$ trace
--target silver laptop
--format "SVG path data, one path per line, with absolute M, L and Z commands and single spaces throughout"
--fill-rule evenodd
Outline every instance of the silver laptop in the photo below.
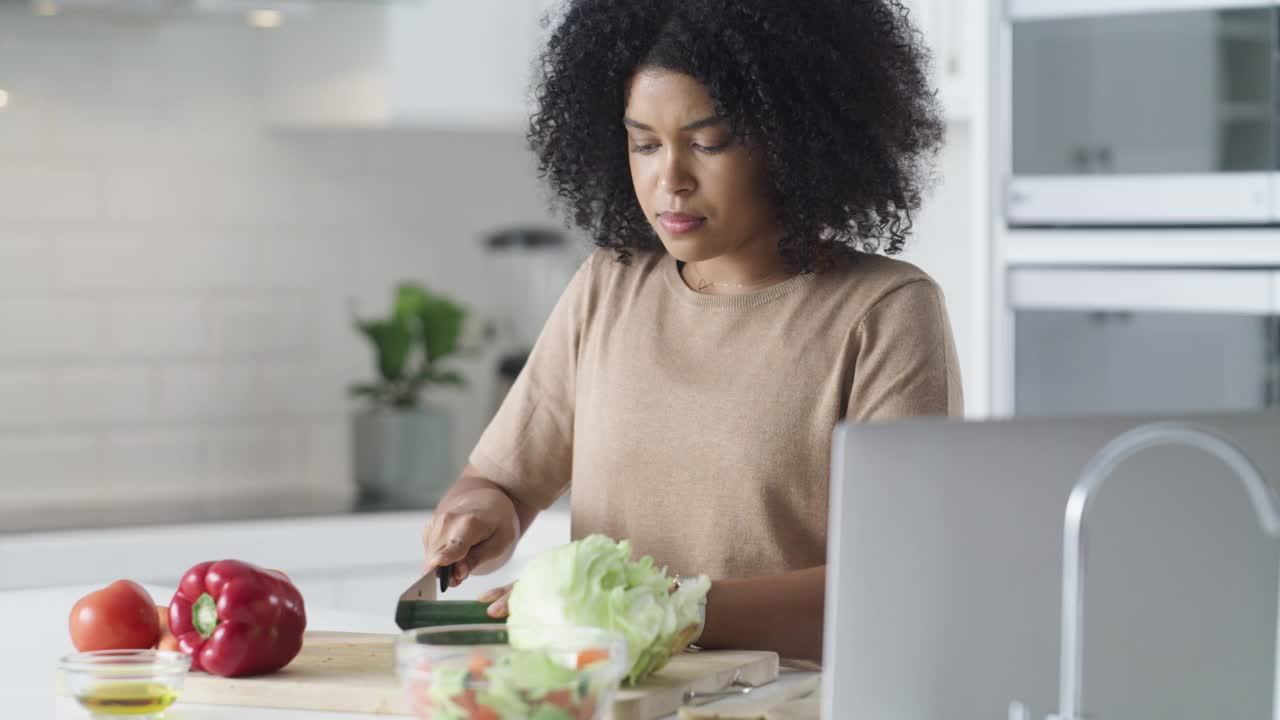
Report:
M 1280 478 L 1280 412 L 1181 416 L 1088 418 L 974 422 L 934 419 L 837 427 L 833 455 L 824 664 L 823 717 L 832 720 L 1044 718 L 1059 711 L 1065 516 L 1068 496 L 1089 460 L 1114 438 L 1149 423 L 1173 421 L 1209 430 L 1247 455 L 1273 487 Z M 1272 718 L 1276 677 L 1279 543 L 1261 529 L 1258 514 L 1243 482 L 1221 459 L 1200 448 L 1155 446 L 1128 457 L 1094 492 L 1087 508 L 1080 665 L 1077 717 L 1177 720 Z

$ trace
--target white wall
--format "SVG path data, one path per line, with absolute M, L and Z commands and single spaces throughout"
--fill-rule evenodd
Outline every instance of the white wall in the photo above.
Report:
M 500 318 L 513 303 L 510 281 L 479 247 L 484 232 L 513 224 L 554 225 L 519 131 L 292 130 L 270 125 L 283 86 L 276 50 L 288 31 L 289 58 L 311 41 L 318 58 L 380 37 L 382 7 L 343 6 L 345 34 L 309 36 L 301 24 L 274 31 L 254 30 L 232 20 L 141 21 L 136 18 L 33 17 L 20 5 L 0 5 L 0 88 L 9 93 L 9 106 L 0 110 L 0 531 L 43 525 L 127 522 L 140 504 L 180 507 L 184 517 L 214 516 L 246 505 L 261 511 L 339 507 L 351 494 L 348 383 L 371 376 L 370 351 L 348 322 L 349 299 L 365 314 L 385 312 L 395 282 L 409 278 L 454 295 L 486 318 Z M 981 360 L 972 319 L 978 294 L 972 272 L 970 153 L 966 123 L 956 123 L 940 161 L 941 184 L 927 200 L 905 257 L 932 273 L 946 290 L 967 386 Z M 491 411 L 496 346 L 464 366 L 473 387 L 431 396 L 455 415 L 454 467 L 460 466 Z
M 977 420 L 991 415 L 990 308 L 992 273 L 990 214 L 991 190 L 987 178 L 991 161 L 991 117 L 988 109 L 991 79 L 989 22 L 997 9 L 987 0 L 910 0 L 911 14 L 932 54 L 931 77 L 947 122 L 945 141 L 935 165 L 936 183 L 925 196 L 902 258 L 915 263 L 931 274 L 943 288 L 954 333 L 964 387 L 966 416 Z
M 982 350 L 986 340 L 982 330 L 974 321 L 980 303 L 984 303 L 985 293 L 973 271 L 975 253 L 985 253 L 985 241 L 975 240 L 971 221 L 977 200 L 970 181 L 970 165 L 973 161 L 970 125 L 967 121 L 954 121 L 948 124 L 945 144 L 937 160 L 937 182 L 925 198 L 900 258 L 915 263 L 931 275 L 943 289 L 955 338 L 966 396 L 966 412 L 970 415 L 985 414 L 985 383 L 979 375 L 985 371 Z
M 38 19 L 16 5 L 0 6 L 0 87 L 9 93 L 9 106 L 0 111 L 0 531 L 48 522 L 55 511 L 98 505 L 94 522 L 126 517 L 137 501 L 190 505 L 216 512 L 221 503 L 296 506 L 302 494 L 324 507 L 350 495 L 347 385 L 372 373 L 369 350 L 349 324 L 348 298 L 366 314 L 385 313 L 396 281 L 417 279 L 492 316 L 501 311 L 495 278 L 478 243 L 484 232 L 513 223 L 552 223 L 519 132 L 293 132 L 269 129 L 262 123 L 264 52 L 273 35 L 238 23 L 109 21 L 64 16 Z M 433 396 L 456 414 L 455 465 L 459 464 L 488 417 L 494 358 L 492 352 L 464 367 L 474 387 Z

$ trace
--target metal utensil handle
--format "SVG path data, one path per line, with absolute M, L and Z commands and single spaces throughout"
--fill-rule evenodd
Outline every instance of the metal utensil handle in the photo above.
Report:
M 723 690 L 710 692 L 701 692 L 689 690 L 684 693 L 682 704 L 688 706 L 699 706 L 724 698 L 744 696 L 758 688 L 736 680 Z

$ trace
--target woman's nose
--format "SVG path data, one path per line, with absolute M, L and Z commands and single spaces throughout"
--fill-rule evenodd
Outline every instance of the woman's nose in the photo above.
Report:
M 660 189 L 672 194 L 688 193 L 696 187 L 696 181 L 684 165 L 682 158 L 677 153 L 668 152 L 663 162 L 659 183 Z

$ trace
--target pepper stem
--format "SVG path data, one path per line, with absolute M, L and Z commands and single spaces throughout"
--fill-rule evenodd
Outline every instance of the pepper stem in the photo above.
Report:
M 192 624 L 202 637 L 206 639 L 210 637 L 219 622 L 215 599 L 208 593 L 203 593 L 192 606 Z

